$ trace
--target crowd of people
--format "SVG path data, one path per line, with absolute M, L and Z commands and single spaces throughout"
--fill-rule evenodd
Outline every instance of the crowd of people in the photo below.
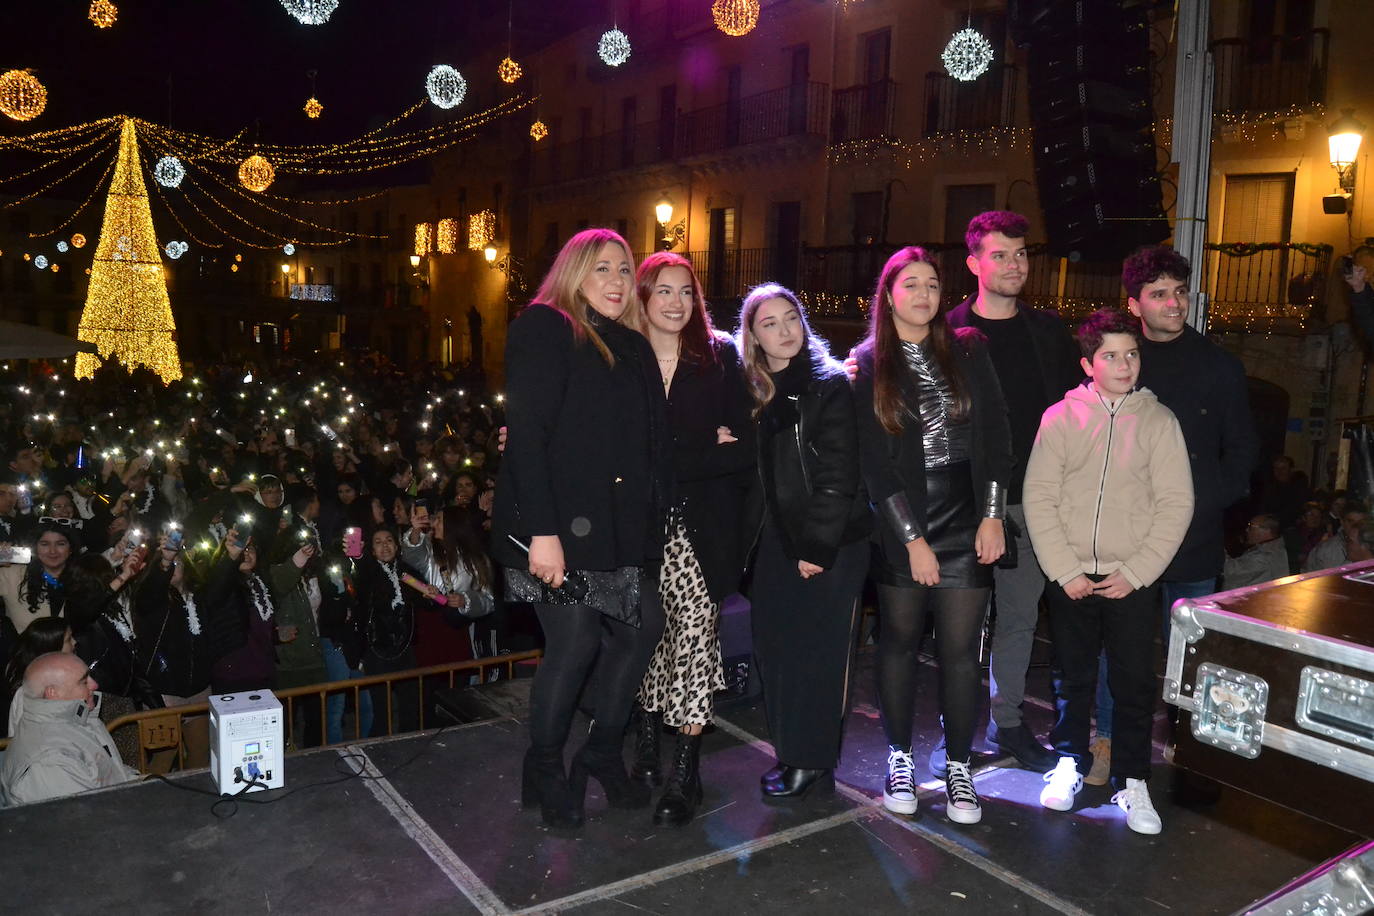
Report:
M 73 379 L 67 362 L 43 363 L 3 378 L 8 397 L 0 408 L 0 439 L 6 443 L 0 490 L 0 594 L 5 606 L 2 641 L 12 746 L 0 771 L 0 789 L 12 804 L 44 797 L 52 785 L 30 754 L 39 721 L 73 712 L 84 724 L 139 709 L 203 702 L 210 693 L 298 687 L 497 654 L 493 568 L 486 547 L 492 507 L 495 439 L 503 398 L 432 366 L 400 368 L 370 353 L 276 364 L 187 366 L 183 379 L 166 385 L 144 370 L 106 364 L 90 380 Z M 398 685 L 389 705 L 385 686 L 329 697 L 323 720 L 318 701 L 295 704 L 297 745 L 338 742 L 349 737 L 416 728 L 420 717 L 419 687 L 414 680 Z M 72 654 L 95 693 L 69 684 L 70 664 L 30 664 L 53 652 Z M 136 748 L 117 733 L 124 764 L 135 763 Z
M 718 630 L 721 601 L 739 589 L 750 598 L 754 657 L 777 763 L 759 778 L 764 799 L 782 804 L 833 785 L 848 705 L 862 589 L 871 578 L 878 594 L 877 692 L 888 749 L 882 804 L 901 815 L 918 812 L 913 740 L 919 642 L 933 620 L 943 738 L 928 766 L 945 784 L 947 818 L 972 825 L 984 816 L 972 775 L 980 703 L 979 640 L 992 610 L 989 743 L 1044 777 L 1043 807 L 1071 811 L 1084 784 L 1113 784 L 1129 829 L 1149 834 L 1163 829 L 1149 793 L 1157 634 L 1172 602 L 1235 584 L 1253 549 L 1284 543 L 1284 570 L 1369 556 L 1361 507 L 1349 501 L 1257 516 L 1240 557 L 1227 558 L 1225 515 L 1248 495 L 1258 451 L 1241 363 L 1188 325 L 1190 263 L 1165 245 L 1142 248 L 1122 264 L 1128 308 L 1097 311 L 1072 334 L 1059 317 L 1018 299 L 1027 276 L 1026 219 L 996 210 L 974 217 L 965 236 L 977 293 L 945 314 L 937 259 L 917 246 L 894 252 L 875 281 L 867 336 L 845 363 L 834 358 L 796 293 L 770 282 L 747 293 L 733 336 L 715 329 L 691 262 L 667 251 L 635 264 L 627 242 L 609 229 L 585 229 L 569 240 L 507 334 L 505 401 L 428 370 L 405 372 L 375 361 L 206 369 L 166 388 L 115 367 L 79 384 L 55 368 L 18 381 L 9 417 L 11 479 L 0 488 L 0 525 L 11 565 L 0 569 L 17 739 L 0 771 L 0 787 L 16 802 L 14 760 L 29 761 L 43 722 L 90 719 L 94 688 L 147 705 L 191 702 L 209 691 L 299 686 L 488 653 L 499 647 L 482 623 L 497 606 L 531 605 L 545 646 L 532 686 L 521 798 L 552 828 L 580 828 L 590 779 L 616 808 L 652 807 L 656 824 L 688 824 L 704 798 L 700 743 L 724 679 Z M 1031 648 L 1043 602 L 1052 635 L 1057 716 L 1047 748 L 1022 718 Z M 342 697 L 302 706 L 303 740 L 339 740 L 347 710 Z M 385 690 L 353 709 L 356 730 L 378 732 Z M 1259 498 L 1291 506 L 1295 489 L 1280 463 Z M 420 684 L 392 697 L 401 728 L 415 728 Z M 585 741 L 568 759 L 566 747 L 579 709 L 592 717 Z M 665 728 L 676 736 L 667 767 L 660 744 Z

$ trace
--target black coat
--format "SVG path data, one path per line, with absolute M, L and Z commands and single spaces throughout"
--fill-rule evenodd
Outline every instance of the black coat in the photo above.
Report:
M 764 506 L 777 526 L 786 556 L 830 569 L 835 562 L 840 547 L 867 537 L 871 529 L 871 514 L 861 478 L 854 398 L 844 369 L 832 361 L 821 362 L 805 351 L 773 378 L 778 391 L 758 417 L 758 480 L 749 498 L 745 519 L 746 531 L 755 538 L 762 523 Z
M 1030 328 L 1030 342 L 1034 350 L 1041 370 L 1040 374 L 1047 405 L 1052 405 L 1063 399 L 1067 391 L 1079 385 L 1084 378 L 1080 365 L 1081 354 L 1066 326 L 1056 312 L 1034 308 L 1018 301 L 1018 309 Z M 949 326 L 956 329 L 971 326 L 971 314 L 976 297 L 970 297 L 947 314 L 946 319 Z
M 527 556 L 507 540 L 509 535 L 524 541 L 535 535 L 558 535 L 568 569 L 603 570 L 642 565 L 661 557 L 671 477 L 671 453 L 663 388 L 652 349 L 640 333 L 592 314 L 595 327 L 616 358 L 610 366 L 590 340 L 576 340 L 571 319 L 555 308 L 537 303 L 526 308 L 510 325 L 505 355 L 508 440 L 498 479 L 492 530 L 492 555 L 503 566 L 526 568 Z
M 198 634 L 192 633 L 186 604 L 171 586 L 171 571 L 163 569 L 155 560 L 139 587 L 133 606 L 136 629 L 136 662 L 138 670 L 159 693 L 187 698 L 210 686 L 210 669 L 215 660 L 208 650 L 208 643 Z M 198 600 L 196 609 L 201 635 L 206 632 L 207 614 L 214 609 Z
M 920 419 L 908 415 L 899 435 L 889 435 L 874 413 L 874 356 L 870 346 L 861 347 L 857 355 L 858 371 L 854 386 L 863 474 L 870 499 L 876 507 L 895 494 L 904 492 L 918 530 L 923 533 L 927 530 L 927 507 L 923 440 Z M 980 333 L 970 330 L 959 332 L 954 348 L 958 366 L 970 398 L 969 433 L 970 467 L 976 505 L 981 506 L 989 482 L 994 481 L 1006 488 L 1013 466 L 1011 439 L 1002 389 Z M 909 559 L 903 540 L 878 514 L 878 538 L 888 564 L 898 569 L 907 569 Z M 911 384 L 902 385 L 909 404 L 915 392 Z
M 1245 370 L 1241 361 L 1190 327 L 1185 327 L 1181 336 L 1166 344 L 1142 340 L 1140 385 L 1149 389 L 1178 419 L 1189 454 L 1195 498 L 1192 522 L 1178 551 L 1163 575 L 1163 581 L 1192 582 L 1220 575 L 1224 554 L 1224 509 L 1247 495 L 1250 477 L 1258 454 L 1258 441 L 1249 407 Z
M 736 349 L 728 337 L 718 337 L 712 342 L 719 362 L 700 365 L 681 360 L 668 396 L 669 425 L 672 433 L 675 480 L 674 492 L 687 534 L 713 600 L 719 601 L 738 587 L 745 560 L 739 529 L 740 506 L 751 484 L 756 457 L 755 428 L 750 413 L 752 404 Z M 717 444 L 717 427 L 729 427 L 737 442 Z

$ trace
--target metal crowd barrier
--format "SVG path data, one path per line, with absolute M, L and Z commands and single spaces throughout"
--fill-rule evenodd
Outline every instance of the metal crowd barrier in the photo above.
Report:
M 444 677 L 450 690 L 457 686 L 460 675 L 476 673 L 480 683 L 486 683 L 488 670 L 502 669 L 506 678 L 513 678 L 516 664 L 537 660 L 543 655 L 542 649 L 523 652 L 273 691 L 282 704 L 285 717 L 284 731 L 293 752 L 303 750 L 294 743 L 294 719 L 301 704 L 292 701 L 305 697 L 317 697 L 319 705 L 318 743 L 310 746 L 327 746 L 327 700 L 336 696 L 352 697 L 354 712 L 351 736 L 345 736 L 345 741 L 355 741 L 365 737 L 360 731 L 359 701 L 363 690 L 384 684 L 386 735 L 394 734 L 394 687 L 400 683 L 415 681 L 419 730 L 426 729 L 426 696 L 435 686 L 433 679 Z M 122 716 L 108 723 L 107 728 L 113 738 L 122 728 L 138 728 L 138 771 L 144 774 L 150 773 L 149 752 L 160 755 L 159 773 L 169 767 L 171 752 L 175 751 L 176 769 L 184 769 L 207 765 L 202 761 L 193 761 L 188 765 L 185 720 L 201 717 L 208 728 L 208 702 L 145 710 Z M 382 710 L 373 708 L 374 732 Z M 7 738 L 0 741 L 0 750 L 4 750 L 10 742 Z

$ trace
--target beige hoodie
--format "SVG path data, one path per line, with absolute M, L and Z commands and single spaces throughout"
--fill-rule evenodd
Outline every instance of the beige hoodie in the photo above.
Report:
M 1071 390 L 1064 399 L 1046 410 L 1028 464 L 1022 494 L 1028 531 L 1039 563 L 1047 576 L 1062 586 L 1080 574 L 1105 575 L 1119 570 L 1136 589 L 1152 584 L 1163 573 L 1182 541 L 1191 520 L 1194 498 L 1188 452 L 1177 419 L 1148 389 L 1140 388 L 1120 399 L 1114 410 L 1090 384 Z

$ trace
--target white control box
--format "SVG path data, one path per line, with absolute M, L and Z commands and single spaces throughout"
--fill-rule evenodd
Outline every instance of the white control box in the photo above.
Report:
M 283 761 L 284 750 L 282 705 L 269 689 L 222 695 L 213 695 L 209 698 L 210 768 L 219 793 L 232 795 L 242 791 L 246 782 L 259 782 L 250 791 L 282 788 L 284 784 Z

